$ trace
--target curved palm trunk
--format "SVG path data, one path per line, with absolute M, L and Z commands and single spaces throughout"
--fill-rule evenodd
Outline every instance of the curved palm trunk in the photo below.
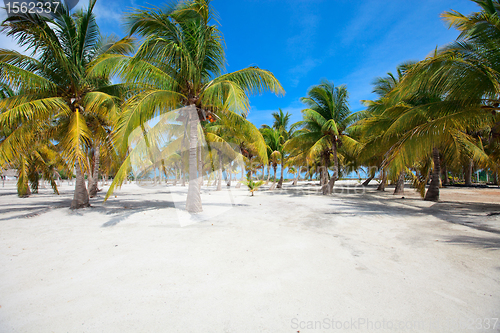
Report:
M 197 126 L 199 121 L 195 105 L 188 106 L 189 132 L 189 178 L 188 195 L 186 201 L 186 210 L 191 213 L 197 213 L 203 211 L 200 192 L 200 181 L 197 174 L 198 170 L 197 165 L 197 157 L 198 139 Z
M 377 188 L 377 191 L 385 191 L 385 189 L 387 181 L 387 173 L 385 169 L 383 169 L 382 172 L 382 177 L 381 182 Z
M 393 194 L 404 194 L 404 184 L 405 172 L 403 171 L 399 174 L 395 189 Z
M 92 198 L 96 196 L 98 191 L 98 177 L 99 173 L 100 153 L 100 146 L 98 143 L 97 146 L 94 151 L 94 163 L 93 168 L 92 177 L 89 181 L 89 194 L 90 198 Z
M 281 163 L 280 179 L 277 185 L 277 188 L 282 188 L 283 184 L 284 176 L 283 178 L 284 172 L 284 164 L 283 157 Z
M 373 175 L 371 176 L 362 183 L 362 186 L 368 186 L 370 182 L 374 179 L 375 175 Z
M 76 176 L 74 196 L 73 200 L 71 204 L 71 209 L 76 209 L 88 207 L 90 206 L 89 201 L 89 196 L 85 184 L 85 180 L 83 175 L 82 170 L 81 164 L 79 160 L 75 164 L 75 168 Z
M 439 199 L 440 176 L 441 173 L 440 166 L 439 152 L 437 148 L 433 148 L 433 152 L 432 154 L 433 158 L 434 166 L 432 174 L 432 179 L 426 194 L 424 200 L 431 201 L 438 201 Z

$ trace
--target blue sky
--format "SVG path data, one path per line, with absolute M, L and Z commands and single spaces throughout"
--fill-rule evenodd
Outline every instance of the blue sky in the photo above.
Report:
M 272 71 L 287 91 L 283 98 L 269 93 L 251 97 L 251 108 L 248 118 L 258 126 L 272 123 L 271 113 L 280 108 L 291 113 L 293 122 L 300 120 L 302 105 L 299 98 L 307 95 L 308 88 L 319 83 L 321 79 L 328 79 L 337 85 L 346 84 L 349 92 L 351 111 L 363 110 L 360 100 L 373 98 L 371 83 L 375 78 L 395 69 L 398 64 L 405 61 L 422 59 L 437 47 L 454 40 L 458 34 L 454 29 L 449 30 L 439 16 L 443 11 L 453 9 L 465 14 L 478 10 L 476 5 L 470 0 L 375 0 L 371 1 L 327 0 L 213 0 L 212 4 L 219 16 L 220 29 L 224 35 L 226 43 L 227 71 L 234 71 L 249 66 L 256 66 Z M 121 28 L 121 15 L 131 7 L 147 4 L 161 6 L 164 1 L 112 0 L 98 0 L 95 12 L 103 33 L 114 33 L 120 36 L 126 34 Z M 4 36 L 0 36 L 0 47 L 13 48 L 14 44 Z M 81 0 L 79 6 L 87 4 L 86 0 Z M 6 15 L 2 11 L 0 19 Z

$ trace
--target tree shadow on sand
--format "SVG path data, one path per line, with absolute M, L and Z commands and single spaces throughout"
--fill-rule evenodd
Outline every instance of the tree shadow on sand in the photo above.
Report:
M 451 244 L 462 244 L 487 249 L 500 249 L 500 219 L 496 216 L 500 209 L 500 204 L 487 203 L 442 201 L 437 203 L 432 203 L 424 202 L 419 199 L 402 199 L 398 197 L 393 198 L 375 193 L 365 193 L 364 195 L 356 197 L 350 197 L 342 201 L 342 207 L 332 202 L 331 206 L 335 207 L 335 214 L 346 214 L 366 216 L 375 215 L 383 215 L 393 218 L 398 218 L 403 219 L 412 216 L 432 216 L 440 220 L 445 222 L 464 226 L 489 233 L 491 235 L 483 237 L 463 236 L 457 236 L 449 237 L 447 242 Z M 394 203 L 389 208 L 388 203 Z M 324 214 L 332 214 L 331 211 Z
M 500 238 L 490 237 L 483 237 L 461 236 L 457 236 L 450 239 L 445 242 L 458 245 L 465 245 L 477 247 L 485 249 L 494 249 L 492 250 L 500 249 Z

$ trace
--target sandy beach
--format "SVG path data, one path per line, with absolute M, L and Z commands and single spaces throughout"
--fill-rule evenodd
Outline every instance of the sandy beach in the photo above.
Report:
M 336 193 L 328 198 L 314 193 L 315 183 L 301 182 L 296 188 L 287 183 L 284 190 L 258 191 L 252 198 L 246 189 L 234 187 L 217 192 L 211 187 L 202 187 L 203 213 L 192 217 L 181 209 L 187 187 L 125 185 L 103 205 L 103 192 L 91 201 L 93 207 L 75 211 L 68 209 L 73 190 L 65 182 L 58 197 L 47 189 L 27 199 L 17 198 L 13 182 L 0 189 L 1 266 L 0 277 L 0 332 L 298 332 L 358 331 L 453 332 L 498 332 L 500 325 L 491 326 L 500 315 L 500 214 L 500 188 L 443 188 L 440 203 L 423 202 L 413 190 L 406 190 L 405 198 L 392 195 L 391 188 L 382 194 L 370 186 L 365 190 L 354 181 L 336 184 Z

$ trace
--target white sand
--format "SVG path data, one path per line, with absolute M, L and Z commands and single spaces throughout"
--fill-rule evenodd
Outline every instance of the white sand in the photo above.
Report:
M 92 208 L 70 212 L 71 188 L 64 185 L 59 198 L 44 190 L 28 199 L 16 198 L 14 184 L 7 184 L 0 192 L 0 332 L 369 332 L 500 332 L 500 321 L 494 329 L 488 329 L 500 315 L 500 216 L 486 214 L 500 211 L 500 189 L 446 189 L 442 191 L 443 202 L 436 204 L 422 201 L 409 189 L 403 199 L 393 196 L 391 190 L 381 194 L 369 188 L 367 192 L 346 190 L 339 184 L 335 195 L 328 197 L 309 194 L 305 185 L 284 191 L 259 191 L 252 198 L 244 188 L 218 192 L 203 186 L 204 213 L 193 218 L 180 209 L 186 188 L 161 186 L 145 188 L 127 184 L 103 206 L 101 197 L 92 200 Z M 331 330 L 332 318 L 337 328 Z

